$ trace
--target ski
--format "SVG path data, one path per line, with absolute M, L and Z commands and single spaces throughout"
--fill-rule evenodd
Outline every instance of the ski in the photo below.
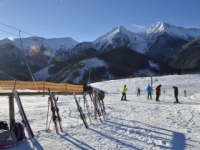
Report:
M 91 112 L 89 111 L 89 107 L 88 102 L 86 97 L 86 93 L 83 94 L 84 104 L 86 104 L 87 113 L 90 121 L 90 125 L 91 123 Z
M 82 119 L 84 124 L 87 129 L 89 128 L 88 124 L 86 120 L 86 117 L 82 110 L 81 106 L 80 106 L 75 94 L 76 93 L 73 93 L 75 101 L 77 105 L 77 108 L 80 114 L 81 119 Z
M 89 94 L 92 102 L 94 106 L 94 108 L 96 111 L 99 117 L 101 123 L 103 123 L 102 119 L 101 118 L 101 113 L 96 102 L 94 100 L 91 94 Z
M 14 89 L 12 89 L 13 94 L 16 100 L 19 110 L 19 112 L 22 118 L 22 122 L 24 123 L 26 129 L 30 140 L 33 139 L 34 139 L 34 134 L 27 119 L 24 109 L 19 96 L 18 92 Z
M 61 118 L 59 113 L 59 109 L 57 105 L 58 97 L 56 99 L 54 93 L 52 92 L 53 99 L 55 104 L 55 108 L 58 120 L 59 125 L 61 132 L 63 132 L 62 123 L 61 122 Z
M 98 95 L 98 92 L 97 95 L 97 104 L 99 107 L 102 115 L 105 121 L 105 111 L 102 104 L 100 99 Z
M 58 134 L 59 134 L 57 122 L 56 109 L 55 104 L 53 99 L 53 95 L 52 94 L 51 89 L 48 88 L 49 94 L 49 98 L 51 106 L 52 116 L 53 121 L 55 126 L 56 132 Z

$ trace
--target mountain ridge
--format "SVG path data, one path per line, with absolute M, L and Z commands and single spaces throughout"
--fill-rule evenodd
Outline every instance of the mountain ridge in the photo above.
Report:
M 92 41 L 88 42 L 78 42 L 72 38 L 68 37 L 64 38 L 57 38 L 47 39 L 39 37 L 31 37 L 22 39 L 22 43 L 24 48 L 24 51 L 21 50 L 19 39 L 15 39 L 14 41 L 8 39 L 0 40 L 0 48 L 1 52 L 0 59 L 0 64 L 3 70 L 1 70 L 9 75 L 15 75 L 16 71 L 21 72 L 19 71 L 23 71 L 23 75 L 27 74 L 28 70 L 26 68 L 25 63 L 23 59 L 23 54 L 25 51 L 25 56 L 34 74 L 39 76 L 39 71 L 43 69 L 51 73 L 46 76 L 50 78 L 62 70 L 66 66 L 72 67 L 73 65 L 86 59 L 92 59 L 110 51 L 114 50 L 118 51 L 120 50 L 125 53 L 129 53 L 134 56 L 134 53 L 130 53 L 129 50 L 137 52 L 143 55 L 147 56 L 155 61 L 158 61 L 158 65 L 162 63 L 168 65 L 176 58 L 172 57 L 181 50 L 182 46 L 188 43 L 196 38 L 200 35 L 200 29 L 177 27 L 164 22 L 158 22 L 149 29 L 144 32 L 135 33 L 128 30 L 122 26 L 118 26 L 114 28 L 105 34 L 99 37 Z M 112 52 L 112 57 L 121 59 L 116 55 L 120 53 L 119 52 L 116 54 Z M 6 58 L 12 60 L 14 55 L 16 59 L 10 62 L 4 59 Z M 47 80 L 44 75 L 40 77 Z M 170 65 L 171 68 L 175 67 L 175 65 Z M 100 70 L 104 70 L 105 73 L 105 68 L 100 68 Z M 139 70 L 145 68 L 137 68 L 139 72 Z M 107 59 L 106 61 L 107 65 L 109 63 Z M 18 60 L 20 62 L 13 63 Z M 112 75 L 113 79 L 116 75 Z M 75 74 L 78 76 L 79 72 Z M 18 69 L 15 68 L 22 68 Z M 88 72 L 87 70 L 84 71 Z

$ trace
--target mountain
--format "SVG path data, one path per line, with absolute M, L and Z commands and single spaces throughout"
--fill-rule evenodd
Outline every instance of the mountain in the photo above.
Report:
M 79 43 L 71 38 L 50 39 L 46 39 L 38 37 L 30 37 L 28 38 L 23 38 L 22 41 L 22 47 L 21 44 L 20 39 L 11 40 L 7 39 L 0 40 L 0 51 L 1 49 L 0 58 L 0 66 L 2 70 L 8 73 L 8 71 L 10 75 L 14 74 L 18 74 L 25 75 L 21 77 L 23 78 L 27 78 L 24 76 L 30 76 L 30 74 L 28 70 L 27 63 L 28 62 L 29 65 L 32 71 L 35 72 L 46 67 L 52 63 L 54 61 L 62 61 L 57 55 L 58 52 L 62 51 L 63 53 L 68 51 L 78 44 Z
M 150 57 L 154 58 L 167 64 L 168 64 L 173 60 L 172 56 L 180 50 L 184 44 L 186 44 L 192 40 L 200 36 L 200 29 L 186 29 L 181 27 L 177 27 L 163 22 L 159 22 L 153 26 L 148 30 L 144 33 L 146 33 L 146 40 L 148 47 L 147 46 L 148 51 L 144 54 Z
M 69 37 L 65 38 L 43 39 L 45 38 L 37 37 L 23 38 L 22 43 L 23 49 L 21 46 L 20 39 L 10 40 L 8 39 L 0 40 L 0 66 L 2 71 L 14 78 L 27 80 L 30 76 L 30 72 L 28 71 L 27 64 L 28 63 L 34 75 L 37 80 L 47 80 L 57 82 L 64 82 L 69 80 L 79 82 L 86 81 L 90 73 L 97 72 L 91 78 L 93 80 L 118 78 L 132 75 L 136 76 L 138 71 L 141 76 L 145 74 L 143 70 L 149 70 L 145 73 L 150 75 L 149 71 L 153 74 L 178 72 L 182 68 L 181 61 L 178 61 L 177 56 L 184 45 L 186 45 L 195 39 L 200 35 L 200 29 L 178 27 L 164 22 L 158 22 L 145 32 L 135 33 L 128 30 L 124 26 L 119 26 L 114 28 L 105 34 L 90 42 L 78 42 Z M 156 66 L 163 69 L 152 70 L 150 64 L 158 64 L 152 66 Z M 187 66 L 186 62 L 184 68 L 197 67 L 193 65 Z M 93 65 L 88 68 L 86 62 L 91 62 Z M 135 63 L 138 58 L 142 58 L 144 60 Z M 188 63 L 189 58 L 185 57 L 180 57 L 180 59 L 186 59 Z M 105 65 L 103 66 L 95 63 L 93 62 L 98 62 Z M 198 60 L 198 56 L 192 56 L 197 60 Z M 75 70 L 81 68 L 85 71 Z M 131 61 L 130 57 L 135 58 Z M 126 69 L 130 71 L 124 71 L 124 68 Z M 132 68 L 133 70 L 127 69 L 128 68 Z
M 75 83 L 79 83 L 83 84 L 90 81 L 91 82 L 108 79 L 120 78 L 134 76 L 145 76 L 154 74 L 158 74 L 163 73 L 161 74 L 177 72 L 178 70 L 173 69 L 165 65 L 160 62 L 146 56 L 142 54 L 127 48 L 123 47 L 120 47 L 103 53 L 99 53 L 95 57 L 87 59 L 83 59 L 82 61 L 71 62 L 59 72 L 54 75 L 50 77 L 49 81 L 54 82 L 62 82 Z
M 199 37 L 184 45 L 180 51 L 173 56 L 174 59 L 173 60 L 169 65 L 174 68 L 180 68 L 186 70 L 196 70 L 200 68 L 200 37 Z
M 146 48 L 146 44 L 144 34 L 136 33 L 132 33 L 134 32 L 129 31 L 125 28 L 122 26 L 120 26 L 113 29 L 104 35 L 98 38 L 91 43 L 94 45 L 94 48 L 101 52 L 102 52 L 114 49 L 118 47 L 124 47 L 132 49 L 137 51 L 141 53 L 143 53 L 147 50 Z
M 16 79 L 11 76 L 5 73 L 1 72 L 0 73 L 0 79 L 3 80 L 14 80 Z M 2 83 L 3 83 L 3 82 L 2 81 Z
M 200 35 L 200 29 L 191 28 L 187 28 L 187 29 L 182 27 L 178 27 L 164 22 L 158 22 L 145 32 L 145 33 L 148 37 L 147 38 L 152 40 L 150 41 L 153 41 L 160 35 L 164 33 L 168 34 L 172 36 L 175 36 L 182 39 L 187 40 L 191 40 Z
M 22 47 L 23 45 L 24 52 L 25 50 L 25 55 L 27 55 L 32 56 L 36 54 L 40 51 L 41 47 L 43 47 L 50 52 L 52 57 L 56 56 L 55 55 L 55 54 L 58 50 L 67 51 L 72 48 L 79 43 L 73 39 L 69 37 L 63 38 L 57 38 L 47 39 L 39 37 L 30 37 L 26 38 L 22 38 L 21 40 L 22 42 L 22 46 L 21 45 L 20 39 L 17 39 L 11 40 L 7 38 L 2 40 L 0 40 L 0 45 L 8 44 L 8 43 L 18 48 L 18 49 L 22 49 Z

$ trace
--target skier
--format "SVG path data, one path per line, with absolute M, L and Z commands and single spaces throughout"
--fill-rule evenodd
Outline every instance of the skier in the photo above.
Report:
M 174 86 L 173 85 L 174 91 L 174 96 L 176 100 L 174 103 L 179 103 L 178 98 L 178 87 Z
M 121 100 L 126 100 L 126 93 L 127 89 L 125 84 L 124 87 L 122 89 L 122 95 Z
M 161 101 L 159 100 L 160 92 L 161 84 L 159 84 L 156 88 L 156 101 Z
M 147 92 L 148 94 L 147 99 L 151 99 L 152 101 L 152 93 L 151 95 L 152 91 L 152 88 L 149 84 L 147 88 Z
M 137 96 L 140 96 L 140 88 L 138 86 L 137 92 Z
M 184 95 L 186 98 L 186 90 L 184 90 Z

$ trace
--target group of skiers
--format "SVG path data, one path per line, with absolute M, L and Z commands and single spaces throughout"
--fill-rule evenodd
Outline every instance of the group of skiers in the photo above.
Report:
M 161 94 L 161 86 L 163 85 L 159 84 L 156 88 L 155 91 L 156 89 L 156 97 L 155 101 L 160 101 L 159 98 Z M 153 90 L 151 86 L 149 85 L 148 84 L 146 91 L 147 89 L 147 99 L 151 99 L 152 101 L 152 94 Z M 174 93 L 175 101 L 174 103 L 179 103 L 178 96 L 178 87 L 174 86 L 172 88 L 174 89 Z M 126 100 L 126 96 L 127 88 L 125 84 L 122 89 L 122 95 L 121 100 Z M 140 96 L 140 89 L 138 86 L 137 92 L 137 96 Z M 186 92 L 184 89 L 184 95 L 186 98 Z M 165 91 L 164 92 L 165 94 Z

